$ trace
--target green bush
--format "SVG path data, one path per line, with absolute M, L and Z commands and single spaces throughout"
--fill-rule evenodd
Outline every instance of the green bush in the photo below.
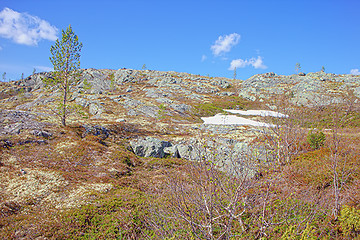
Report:
M 317 238 L 315 235 L 315 231 L 313 226 L 309 225 L 309 223 L 307 223 L 306 227 L 301 234 L 297 233 L 298 229 L 297 225 L 289 226 L 287 230 L 285 232 L 281 237 L 281 240 L 316 240 Z
M 61 231 L 57 237 L 61 239 L 139 239 L 141 234 L 140 229 L 144 229 L 146 226 L 144 225 L 145 219 L 148 214 L 147 205 L 148 199 L 146 195 L 139 191 L 129 187 L 121 188 L 113 192 L 113 196 L 100 200 L 93 204 L 85 205 L 77 209 L 73 209 L 63 212 L 62 221 L 69 227 Z
M 325 139 L 325 135 L 322 131 L 318 131 L 314 132 L 310 131 L 307 137 L 307 141 L 311 147 L 311 148 L 316 149 L 318 149 L 324 145 Z
M 353 207 L 348 206 L 344 206 L 341 211 L 340 214 L 339 220 L 341 229 L 344 235 L 354 237 L 356 237 L 360 235 L 360 210 L 358 210 Z

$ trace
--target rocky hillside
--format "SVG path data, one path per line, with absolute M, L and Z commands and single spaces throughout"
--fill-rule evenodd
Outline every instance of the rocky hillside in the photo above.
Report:
M 243 224 L 235 226 L 251 236 L 257 231 L 248 226 L 256 225 L 265 203 L 258 200 L 273 197 L 284 202 L 292 191 L 303 205 L 302 212 L 292 223 L 307 227 L 304 217 L 314 212 L 308 212 L 306 198 L 303 193 L 319 194 L 326 199 L 331 195 L 329 171 L 323 169 L 332 155 L 332 150 L 317 148 L 326 144 L 322 142 L 313 149 L 312 140 L 306 140 L 308 132 L 313 129 L 322 129 L 328 137 L 336 127 L 343 129 L 358 129 L 360 125 L 359 103 L 360 93 L 360 76 L 330 74 L 322 72 L 286 76 L 269 73 L 256 75 L 244 81 L 217 77 L 207 77 L 185 73 L 122 69 L 117 70 L 101 69 L 84 69 L 80 81 L 72 87 L 70 101 L 73 110 L 69 117 L 69 127 L 62 128 L 56 112 L 61 94 L 59 89 L 44 87 L 43 79 L 52 77 L 52 73 L 38 73 L 16 82 L 0 82 L 0 235 L 8 239 L 84 239 L 88 237 L 108 239 L 119 237 L 118 229 L 123 229 L 123 235 L 128 239 L 139 239 L 150 233 L 169 237 L 184 236 L 184 222 L 172 222 L 172 228 L 180 230 L 175 233 L 159 229 L 159 216 L 155 214 L 154 206 L 168 206 L 173 176 L 191 177 L 202 176 L 202 170 L 194 174 L 190 162 L 206 160 L 206 172 L 213 163 L 216 169 L 229 174 L 216 176 L 223 178 L 229 176 L 239 179 L 252 179 L 246 182 L 242 199 L 252 199 L 251 205 L 242 204 L 248 213 L 247 231 Z M 244 125 L 204 125 L 202 118 L 221 113 L 225 119 L 227 113 L 223 109 L 243 110 L 268 109 L 284 113 L 286 117 L 275 117 L 250 115 L 245 117 L 251 120 L 269 122 L 268 128 Z M 357 166 L 359 154 L 357 130 L 347 132 L 342 135 L 347 151 L 352 167 Z M 352 206 L 360 205 L 355 185 L 348 185 L 348 194 L 341 199 Z M 317 205 L 320 209 L 314 219 L 326 218 L 325 209 L 332 209 L 327 201 Z M 269 194 L 263 184 L 268 184 L 267 179 L 273 181 L 274 193 Z M 334 125 L 334 112 L 339 114 L 343 121 Z M 278 238 L 289 229 L 285 227 L 275 233 Z M 352 176 L 357 181 L 359 173 L 355 170 Z M 274 229 L 269 224 L 266 231 L 270 234 Z M 291 178 L 296 178 L 294 186 L 287 181 Z M 320 165 L 308 160 L 317 158 Z M 315 171 L 304 171 L 304 165 Z M 63 227 L 70 222 L 71 228 Z M 325 177 L 317 176 L 320 171 Z M 149 233 L 138 230 L 148 229 Z M 192 189 L 195 185 L 185 185 Z M 92 220 L 86 220 L 90 215 Z
M 269 73 L 256 75 L 244 81 L 214 77 L 207 77 L 185 73 L 163 72 L 148 70 L 143 71 L 127 69 L 108 70 L 84 69 L 81 80 L 73 89 L 71 101 L 81 107 L 85 115 L 76 121 L 100 120 L 107 121 L 126 121 L 130 123 L 176 123 L 180 126 L 186 124 L 201 123 L 200 117 L 217 113 L 223 108 L 237 109 L 250 108 L 260 108 L 256 101 L 268 103 L 267 108 L 271 107 L 269 99 L 282 95 L 286 95 L 290 97 L 293 104 L 300 106 L 325 106 L 330 104 L 346 102 L 350 99 L 354 100 L 360 96 L 360 77 L 353 75 L 339 75 L 321 72 L 286 76 Z M 39 73 L 22 80 L 9 83 L 0 83 L 1 110 L 25 111 L 32 114 L 53 115 L 49 108 L 56 107 L 55 100 L 60 96 L 59 89 L 45 89 L 42 79 L 51 77 L 51 73 Z
M 256 75 L 248 79 L 241 84 L 241 88 L 239 92 L 239 96 L 252 100 L 266 99 L 275 95 L 288 94 L 291 98 L 291 102 L 300 106 L 322 106 L 344 102 L 349 98 L 360 98 L 360 77 L 355 75 L 338 75 L 330 73 L 320 72 L 312 73 L 286 76 L 273 73 L 269 73 Z

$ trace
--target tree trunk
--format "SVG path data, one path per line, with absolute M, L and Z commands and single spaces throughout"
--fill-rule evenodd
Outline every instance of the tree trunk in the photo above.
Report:
M 67 82 L 64 89 L 63 107 L 62 118 L 62 124 L 65 128 L 66 124 L 66 107 L 67 91 Z

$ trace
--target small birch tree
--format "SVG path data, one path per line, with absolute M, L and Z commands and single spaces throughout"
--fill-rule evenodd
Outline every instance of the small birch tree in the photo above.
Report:
M 55 86 L 61 89 L 62 95 L 62 99 L 57 114 L 60 116 L 62 125 L 66 127 L 66 120 L 68 112 L 68 100 L 71 86 L 76 82 L 80 80 L 81 71 L 80 70 L 80 54 L 83 44 L 79 42 L 78 37 L 73 31 L 70 24 L 66 31 L 62 30 L 62 38 L 56 40 L 55 44 L 50 48 L 51 55 L 50 60 L 54 66 L 53 78 L 44 79 L 45 84 Z

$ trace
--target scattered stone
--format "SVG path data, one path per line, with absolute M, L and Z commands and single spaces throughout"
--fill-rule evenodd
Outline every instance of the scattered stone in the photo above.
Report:
M 86 137 L 87 135 L 91 135 L 98 136 L 103 140 L 110 136 L 110 130 L 102 126 L 98 125 L 90 126 L 92 125 L 84 125 L 81 127 L 84 127 L 85 131 L 83 132 L 82 137 Z
M 189 112 L 191 110 L 191 106 L 184 104 L 171 104 L 170 107 L 171 108 L 178 112 L 182 113 Z
M 1 110 L 0 108 L 0 135 L 13 134 L 18 134 L 23 130 L 32 130 L 36 129 L 37 130 L 44 129 L 45 127 L 50 125 L 49 123 L 45 123 L 41 122 L 38 121 L 38 116 L 46 116 L 45 114 L 41 114 L 27 111 L 15 110 Z
M 89 104 L 89 113 L 92 115 L 101 115 L 103 111 L 103 107 L 101 106 L 99 102 L 93 102 Z
M 41 144 L 47 144 L 47 141 L 43 140 L 26 140 L 24 141 L 19 141 L 18 144 L 20 145 L 33 144 L 35 143 L 40 145 Z
M 4 148 L 9 149 L 11 147 L 13 147 L 13 144 L 10 140 L 6 139 L 0 139 L 0 148 Z
M 144 115 L 148 117 L 157 118 L 158 116 L 159 108 L 154 106 L 141 106 L 141 107 L 137 109 L 140 112 Z
M 84 98 L 78 97 L 76 97 L 75 100 L 76 103 L 83 107 L 88 107 L 90 103 L 89 101 Z
M 44 130 L 40 130 L 34 129 L 36 130 L 31 130 L 30 132 L 32 135 L 39 136 L 46 138 L 48 138 L 52 136 L 52 133 L 50 133 Z

